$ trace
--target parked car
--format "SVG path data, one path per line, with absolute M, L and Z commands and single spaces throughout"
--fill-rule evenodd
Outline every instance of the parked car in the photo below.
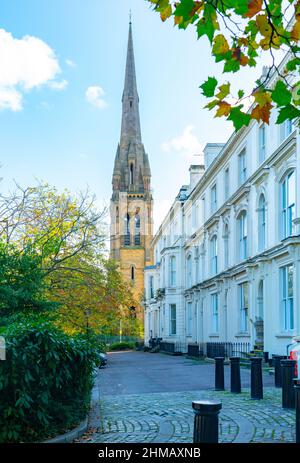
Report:
M 100 363 L 99 368 L 105 367 L 107 364 L 108 358 L 106 354 L 102 353 L 100 355 Z
M 289 358 L 296 361 L 297 362 L 295 368 L 295 377 L 298 379 L 300 379 L 300 336 L 295 336 L 293 339 L 293 343 L 289 346 L 290 352 Z

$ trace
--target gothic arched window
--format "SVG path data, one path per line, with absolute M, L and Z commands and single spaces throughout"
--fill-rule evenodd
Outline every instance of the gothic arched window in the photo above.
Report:
M 126 214 L 124 221 L 124 245 L 126 246 L 130 246 L 130 218 L 129 214 Z
M 141 243 L 140 231 L 141 223 L 139 214 L 136 214 L 135 217 L 135 245 L 140 245 Z
M 132 163 L 130 165 L 130 185 L 133 185 L 134 181 L 134 167 Z

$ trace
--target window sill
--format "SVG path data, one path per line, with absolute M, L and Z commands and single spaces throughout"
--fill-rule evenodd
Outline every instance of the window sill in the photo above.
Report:
M 238 332 L 240 333 L 236 333 L 235 336 L 235 337 L 240 338 L 245 337 L 249 338 L 251 337 L 249 332 Z
M 290 339 L 295 336 L 295 332 L 289 331 L 285 332 L 277 333 L 275 336 L 275 337 L 281 339 L 286 339 L 284 338 Z

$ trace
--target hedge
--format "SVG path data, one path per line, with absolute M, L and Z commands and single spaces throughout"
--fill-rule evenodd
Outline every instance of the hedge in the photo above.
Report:
M 117 343 L 114 343 L 109 346 L 109 350 L 111 351 L 124 350 L 128 350 L 135 349 L 135 343 L 133 342 L 121 342 Z
M 12 324 L 1 334 L 5 336 L 6 344 L 6 361 L 0 361 L 0 442 L 37 442 L 64 432 L 79 423 L 86 415 L 89 408 L 90 396 L 93 385 L 93 373 L 100 362 L 99 357 L 100 348 L 82 336 L 72 338 L 55 328 L 50 323 L 35 321 L 26 321 Z

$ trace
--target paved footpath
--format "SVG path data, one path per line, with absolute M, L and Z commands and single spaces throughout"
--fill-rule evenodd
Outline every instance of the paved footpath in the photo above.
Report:
M 218 392 L 213 391 L 214 379 L 214 365 L 179 357 L 139 352 L 109 353 L 109 365 L 99 371 L 93 394 L 93 405 L 90 420 L 90 432 L 81 438 L 79 442 L 112 443 L 124 442 L 157 443 L 168 442 L 185 443 L 192 442 L 193 420 L 192 401 L 207 398 L 221 399 L 223 405 L 220 417 L 220 442 L 233 442 L 237 443 L 254 442 L 293 442 L 295 438 L 295 411 L 281 409 L 281 390 L 273 388 L 274 378 L 266 373 L 263 378 L 264 386 L 264 399 L 259 401 L 250 399 L 250 371 L 242 368 L 242 394 L 232 394 L 228 391 Z M 229 367 L 225 367 L 225 387 L 229 390 Z

